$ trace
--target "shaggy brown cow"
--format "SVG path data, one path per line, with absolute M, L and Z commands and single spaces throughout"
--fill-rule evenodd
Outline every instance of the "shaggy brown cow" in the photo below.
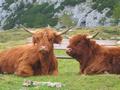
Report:
M 67 48 L 66 53 L 76 59 L 80 64 L 80 73 L 83 74 L 100 74 L 106 72 L 113 74 L 120 74 L 120 47 L 114 46 L 113 47 L 107 46 L 103 46 L 98 44 L 93 40 L 87 37 L 87 35 L 83 35 L 77 34 L 79 35 L 76 35 L 70 38 L 68 47 Z
M 62 39 L 62 36 L 60 36 L 66 32 L 67 31 L 60 33 L 61 32 L 57 32 L 51 28 L 42 28 L 44 29 L 40 29 L 33 33 L 31 33 L 32 35 L 33 40 L 33 44 L 22 45 L 22 46 L 14 48 L 4 51 L 0 53 L 0 72 L 2 73 L 6 72 L 7 73 L 15 73 L 16 75 L 23 76 L 40 75 L 57 75 L 58 73 L 58 64 L 56 59 L 54 55 L 53 48 L 53 44 L 56 43 L 60 43 Z M 26 30 L 25 27 L 24 29 Z M 27 31 L 29 32 L 28 29 Z

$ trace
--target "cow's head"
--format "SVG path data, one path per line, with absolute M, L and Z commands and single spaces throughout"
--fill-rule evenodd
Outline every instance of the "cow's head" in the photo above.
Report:
M 66 53 L 72 57 L 78 60 L 85 58 L 84 59 L 86 58 L 92 53 L 91 50 L 94 46 L 95 45 L 95 41 L 94 41 L 89 38 L 93 38 L 96 34 L 91 37 L 87 36 L 89 35 L 82 35 L 80 34 L 72 36 L 69 40 L 69 45 L 67 46 Z
M 30 33 L 32 34 L 32 38 L 34 39 L 32 39 L 34 46 L 35 44 L 38 48 L 38 51 L 43 54 L 47 54 L 51 52 L 53 49 L 53 44 L 55 43 L 59 44 L 62 40 L 62 34 L 66 33 L 69 29 L 63 32 L 58 32 L 56 31 L 52 28 L 51 27 L 43 28 L 36 30 L 36 32 L 31 32 L 24 27 L 23 26 L 24 30 L 25 30 Z
M 44 29 L 40 29 L 40 30 L 35 32 L 34 34 L 33 32 L 33 44 L 38 46 L 39 50 L 39 52 L 44 53 L 48 53 L 53 49 L 53 45 L 54 43 L 58 43 L 59 44 L 61 42 L 62 38 L 61 34 L 55 31 L 51 28 L 42 28 Z

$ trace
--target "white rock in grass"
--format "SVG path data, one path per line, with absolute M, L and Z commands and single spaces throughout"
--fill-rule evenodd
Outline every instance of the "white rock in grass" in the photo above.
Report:
M 56 83 L 56 88 L 60 88 L 64 85 L 62 83 Z
M 60 88 L 65 85 L 61 84 L 63 83 L 57 82 L 40 82 L 28 80 L 24 80 L 23 86 L 27 87 L 34 86 L 44 86 L 53 87 Z
M 23 86 L 27 87 L 32 86 L 33 82 L 34 81 L 28 80 L 24 80 Z

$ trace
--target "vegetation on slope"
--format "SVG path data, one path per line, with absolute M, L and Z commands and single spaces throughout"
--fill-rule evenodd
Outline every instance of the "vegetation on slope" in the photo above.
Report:
M 10 29 L 17 25 L 22 24 L 26 26 L 27 27 L 43 27 L 48 25 L 48 24 L 52 26 L 55 26 L 59 20 L 59 18 L 55 16 L 55 13 L 57 13 L 62 10 L 63 10 L 65 6 L 74 6 L 81 3 L 87 1 L 85 0 L 64 0 L 61 4 L 61 5 L 56 8 L 54 8 L 55 6 L 55 4 L 44 3 L 39 5 L 40 4 L 35 3 L 36 0 L 35 0 L 33 4 L 28 3 L 28 4 L 25 5 L 23 2 L 21 2 L 19 7 L 16 8 L 15 13 L 12 13 L 7 19 L 5 24 L 3 28 L 6 29 Z M 120 21 L 120 1 L 118 0 L 93 0 L 94 4 L 93 4 L 92 8 L 98 10 L 100 12 L 106 8 L 109 8 L 110 9 L 108 13 L 107 14 L 108 17 L 112 17 L 111 16 L 115 19 L 110 22 L 113 22 L 116 26 Z M 4 6 L 4 9 L 9 10 L 9 7 L 12 3 L 18 1 L 16 0 L 6 0 L 6 4 L 2 5 Z M 105 20 L 107 18 L 103 18 L 101 22 Z

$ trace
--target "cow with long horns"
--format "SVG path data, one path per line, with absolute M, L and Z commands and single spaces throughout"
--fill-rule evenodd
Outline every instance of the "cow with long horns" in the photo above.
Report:
M 69 42 L 70 44 L 68 46 L 66 51 L 68 55 L 69 55 L 76 59 L 80 64 L 80 73 L 83 74 L 100 74 L 104 73 L 108 72 L 106 73 L 116 74 L 120 74 L 120 47 L 116 46 L 104 46 L 97 44 L 94 40 L 90 39 L 94 37 L 94 36 L 90 38 L 86 35 L 83 35 L 80 34 L 76 35 L 70 38 Z
M 60 43 L 62 39 L 62 36 L 60 36 L 68 31 L 69 30 L 67 30 L 63 32 L 58 32 L 56 31 L 52 28 L 44 28 L 36 30 L 36 32 L 31 32 L 24 27 L 23 26 L 24 30 L 25 30 L 31 34 L 32 34 L 32 36 L 33 44 L 30 44 L 24 45 L 14 48 L 1 52 L 0 53 L 0 72 L 2 73 L 6 72 L 7 73 L 14 73 L 19 76 L 24 76 L 41 75 L 57 75 L 58 73 L 58 64 L 55 56 L 53 50 L 53 44 L 56 43 Z

